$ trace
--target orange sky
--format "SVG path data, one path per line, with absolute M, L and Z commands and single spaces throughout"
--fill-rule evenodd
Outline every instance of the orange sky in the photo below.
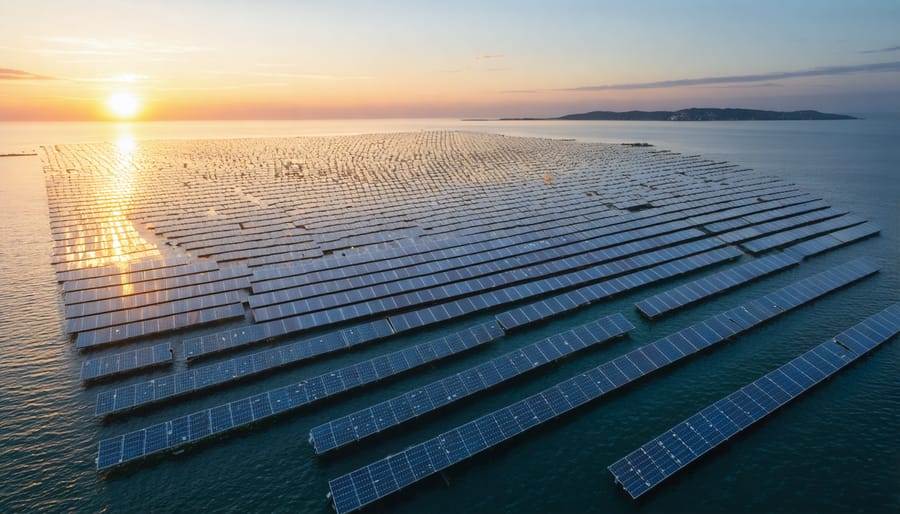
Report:
M 805 2 L 618 2 L 572 1 L 559 2 L 505 1 L 436 3 L 404 1 L 266 2 L 157 1 L 151 2 L 100 0 L 94 2 L 44 1 L 7 3 L 0 18 L 0 120 L 92 120 L 113 118 L 106 101 L 117 92 L 133 93 L 142 103 L 139 119 L 297 119 L 314 118 L 547 116 L 591 110 L 674 109 L 694 106 L 808 109 L 843 112 L 900 111 L 900 3 L 889 1 L 850 5 L 845 2 L 820 2 L 812 13 Z

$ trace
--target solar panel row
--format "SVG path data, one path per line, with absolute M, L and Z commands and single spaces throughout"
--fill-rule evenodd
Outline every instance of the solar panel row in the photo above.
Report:
M 279 320 L 272 322 L 233 329 L 184 340 L 184 346 L 186 357 L 189 361 L 222 352 L 242 347 L 301 330 L 300 325 L 293 325 L 290 320 Z M 387 337 L 395 333 L 389 322 L 382 319 L 331 332 L 295 343 L 294 351 L 312 357 L 370 342 Z
M 398 396 L 315 427 L 310 432 L 310 442 L 317 454 L 323 454 L 360 440 L 441 408 L 560 359 L 580 350 L 624 335 L 634 328 L 622 315 L 618 313 L 531 344 L 487 361 L 481 364 Z
M 101 441 L 98 449 L 97 470 L 103 470 L 154 454 L 174 449 L 290 410 L 295 409 L 382 379 L 405 372 L 416 367 L 477 347 L 501 337 L 504 333 L 494 322 L 488 322 L 449 336 L 372 359 L 287 386 L 264 392 L 245 398 Z
M 86 359 L 82 365 L 80 376 L 83 381 L 95 380 L 129 372 L 170 363 L 174 357 L 172 348 L 170 343 L 163 343 L 153 346 L 96 358 Z
M 734 247 L 724 247 L 668 262 L 633 273 L 587 286 L 521 307 L 513 309 L 497 315 L 496 319 L 508 331 L 545 320 L 560 314 L 663 280 L 671 278 L 740 257 L 742 253 Z
M 822 222 L 804 226 L 745 242 L 740 245 L 754 254 L 761 253 L 776 248 L 804 239 L 862 223 L 867 220 L 854 215 L 847 215 L 827 220 Z
M 643 346 L 509 406 L 502 408 L 426 441 L 329 481 L 331 499 L 338 514 L 351 512 L 530 429 L 666 366 L 739 334 L 764 321 L 778 316 L 814 299 L 877 272 L 878 267 L 868 259 L 859 259 L 796 282 L 771 294 L 691 326 L 655 342 Z M 743 317 L 733 318 L 731 313 L 739 309 L 753 314 L 752 323 Z
M 192 275 L 202 275 L 218 270 L 218 264 L 212 261 L 199 261 L 199 262 L 155 269 L 76 280 L 64 281 L 63 288 L 66 297 L 71 297 L 75 299 L 80 299 L 79 292 L 88 301 L 95 299 L 90 291 L 95 289 L 135 287 L 145 287 L 142 283 L 159 281 L 167 287 L 173 287 L 165 280 Z M 65 303 L 79 303 L 75 301 L 68 301 Z
M 109 301 L 115 300 L 126 303 L 130 297 L 155 294 L 159 296 L 159 300 L 171 300 L 226 290 L 219 285 L 217 290 L 208 290 L 209 285 L 223 282 L 236 284 L 235 289 L 249 288 L 249 271 L 243 266 L 234 266 L 225 269 L 194 273 L 181 276 L 147 280 L 143 281 L 69 292 L 64 295 L 68 315 L 69 309 L 83 303 Z M 78 311 L 72 311 L 71 318 L 80 315 Z
M 610 296 L 634 286 L 633 282 L 643 283 L 659 276 L 672 276 L 740 256 L 741 252 L 734 247 L 718 248 L 722 245 L 716 239 L 705 239 L 639 255 L 562 275 L 546 278 L 461 299 L 451 302 L 392 316 L 389 320 L 398 332 L 429 325 L 476 312 L 604 280 L 610 277 L 653 266 L 658 267 L 645 273 L 632 273 L 572 292 L 571 297 L 579 305 L 583 305 L 582 295 L 588 302 Z M 562 298 L 561 303 L 568 304 L 568 300 Z M 514 324 L 508 324 L 506 328 L 514 328 Z
M 870 237 L 879 233 L 881 228 L 870 222 L 866 222 L 861 224 L 820 236 L 785 248 L 784 252 L 795 255 L 801 258 L 805 258 Z
M 463 296 L 540 277 L 553 275 L 637 254 L 676 243 L 702 237 L 703 233 L 695 229 L 689 229 L 626 243 L 610 248 L 601 249 L 517 269 L 508 269 L 512 264 L 491 266 L 484 269 L 484 274 L 477 277 L 454 282 L 451 276 L 415 278 L 407 293 L 399 284 L 387 284 L 380 288 L 368 288 L 252 309 L 256 321 L 266 321 L 285 317 L 308 314 L 311 318 L 312 326 L 320 326 L 326 323 L 329 310 L 340 320 L 352 319 L 361 311 L 369 315 L 411 306 Z M 334 309 L 340 305 L 348 306 Z
M 66 309 L 66 317 L 69 319 L 140 308 L 155 305 L 165 304 L 195 298 L 202 298 L 207 296 L 249 288 L 249 277 L 221 280 L 191 286 L 140 293 L 136 293 L 126 296 L 70 305 Z M 202 299 L 199 303 L 203 303 Z
M 829 207 L 827 208 L 793 215 L 772 221 L 767 221 L 762 223 L 752 224 L 743 228 L 731 230 L 726 233 L 721 235 L 722 239 L 729 243 L 735 243 L 755 238 L 789 229 L 803 225 L 833 218 L 846 214 L 848 210 Z
M 599 237 L 588 241 L 579 241 L 575 237 L 576 242 L 569 241 L 564 244 L 557 240 L 543 240 L 539 244 L 531 243 L 436 261 L 432 261 L 404 268 L 374 272 L 358 276 L 250 296 L 250 305 L 254 308 L 306 298 L 319 297 L 314 303 L 310 300 L 308 309 L 295 308 L 296 313 L 301 313 L 389 295 L 473 278 L 596 250 L 651 236 L 688 228 L 687 223 L 678 221 L 641 229 Z M 352 291 L 362 288 L 359 292 Z
M 684 284 L 637 302 L 635 306 L 641 314 L 650 319 L 656 318 L 699 301 L 722 293 L 765 276 L 798 264 L 800 259 L 786 254 L 779 253 L 746 262 L 729 269 Z
M 376 326 L 357 327 L 340 331 L 239 357 L 139 383 L 127 385 L 99 393 L 96 400 L 95 416 L 104 416 L 117 414 L 199 391 L 226 383 L 240 380 L 281 367 L 294 364 L 330 353 L 343 350 L 386 337 L 392 334 L 386 322 L 382 321 Z M 447 337 L 478 339 L 480 329 L 476 327 Z M 422 347 L 419 352 L 428 357 L 433 353 Z M 399 351 L 397 356 L 388 356 L 389 360 L 401 358 Z
M 707 407 L 653 439 L 608 467 L 616 482 L 620 484 L 631 497 L 636 499 L 697 459 L 779 408 L 900 332 L 900 304 L 895 304 L 869 318 Z
M 196 326 L 244 317 L 244 308 L 241 302 L 227 305 L 172 315 L 94 330 L 79 333 L 76 340 L 76 348 L 83 349 L 116 343 L 130 339 L 159 334 L 188 327 Z
M 131 308 L 67 319 L 66 328 L 67 333 L 72 334 L 107 327 L 111 327 L 184 313 L 191 313 L 215 307 L 243 302 L 244 294 L 239 291 L 232 290 L 210 295 L 193 297 L 175 301 Z
M 98 267 L 86 268 L 57 273 L 57 280 L 60 282 L 66 282 L 121 274 L 126 273 L 134 273 L 152 270 L 179 266 L 189 264 L 191 259 L 185 256 L 177 256 L 161 259 L 152 259 L 140 260 L 128 263 L 124 267 L 116 265 Z
M 667 209 L 615 215 L 613 210 L 602 216 L 608 219 L 601 222 L 595 215 L 590 220 L 568 225 L 559 225 L 559 213 L 547 218 L 554 224 L 525 231 L 521 234 L 501 237 L 497 232 L 476 237 L 470 236 L 453 238 L 447 242 L 413 242 L 368 254 L 343 257 L 331 256 L 312 262 L 305 262 L 274 269 L 254 271 L 254 292 L 262 292 L 335 279 L 343 278 L 412 265 L 416 263 L 476 253 L 490 249 L 531 242 L 539 242 L 548 238 L 568 236 L 574 232 L 586 232 L 592 237 L 645 227 L 738 206 L 749 208 L 754 212 L 796 202 L 790 196 L 786 199 L 780 199 L 785 195 L 776 195 L 770 198 L 759 198 L 759 191 L 742 192 L 730 190 L 728 195 L 723 199 L 686 202 L 683 198 L 681 205 Z

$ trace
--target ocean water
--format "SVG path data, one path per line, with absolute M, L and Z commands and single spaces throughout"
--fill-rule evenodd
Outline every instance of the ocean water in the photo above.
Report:
M 327 480 L 523 397 L 670 332 L 820 270 L 862 255 L 874 257 L 884 269 L 877 275 L 765 325 L 727 345 L 666 370 L 406 490 L 372 507 L 369 512 L 872 512 L 900 512 L 900 341 L 894 340 L 693 465 L 636 503 L 615 488 L 606 466 L 703 407 L 900 298 L 900 120 L 870 119 L 835 122 L 638 123 L 634 122 L 461 122 L 453 120 L 354 120 L 299 122 L 192 122 L 128 124 L 81 123 L 0 123 L 0 153 L 28 151 L 42 144 L 94 141 L 312 135 L 439 129 L 476 130 L 516 135 L 612 142 L 648 142 L 660 148 L 732 162 L 793 181 L 803 189 L 880 224 L 882 235 L 814 258 L 800 266 L 651 324 L 634 315 L 633 302 L 672 286 L 668 283 L 601 304 L 508 339 L 509 345 L 519 345 L 615 311 L 623 312 L 638 326 L 630 338 L 589 351 L 380 438 L 325 459 L 315 459 L 306 439 L 310 427 L 504 352 L 500 347 L 455 359 L 442 367 L 366 390 L 322 408 L 308 409 L 178 456 L 151 462 L 123 474 L 100 478 L 93 469 L 97 440 L 153 422 L 236 398 L 431 337 L 440 330 L 424 332 L 215 392 L 207 398 L 177 403 L 150 414 L 102 425 L 93 418 L 93 399 L 99 388 L 84 389 L 78 379 L 80 361 L 64 331 L 60 295 L 50 263 L 50 239 L 44 180 L 36 157 L 0 157 L 0 468 L 0 512 L 65 511 L 91 512 L 188 511 L 327 513 Z

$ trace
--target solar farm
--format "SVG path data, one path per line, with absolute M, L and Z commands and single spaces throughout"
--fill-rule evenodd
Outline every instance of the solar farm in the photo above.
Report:
M 140 470 L 183 450 L 233 444 L 241 433 L 264 431 L 286 418 L 328 407 L 343 412 L 324 423 L 308 423 L 309 460 L 341 459 L 363 447 L 376 449 L 422 419 L 436 420 L 439 433 L 345 473 L 330 476 L 321 491 L 338 513 L 354 512 L 466 460 L 477 466 L 478 456 L 500 445 L 510 448 L 543 425 L 603 406 L 604 398 L 664 373 L 678 373 L 677 364 L 735 341 L 776 318 L 801 319 L 817 300 L 878 278 L 879 262 L 865 256 L 814 265 L 828 253 L 879 235 L 879 226 L 782 180 L 728 163 L 644 147 L 446 131 L 323 137 L 93 143 L 42 147 L 56 268 L 67 331 L 79 358 L 81 379 L 97 402 L 89 406 L 98 424 L 128 427 L 96 442 L 96 469 L 101 474 Z M 684 468 L 784 407 L 900 332 L 900 305 L 872 305 L 867 317 L 809 344 L 807 350 L 604 467 L 629 498 L 641 497 Z M 513 392 L 564 361 L 579 361 L 581 372 L 499 408 L 477 409 L 481 400 L 502 389 Z M 729 306 L 711 316 L 647 338 L 655 325 L 716 300 Z M 342 407 L 354 394 L 383 388 L 387 393 L 363 408 Z M 745 292 L 759 282 L 791 272 L 793 279 L 748 296 Z M 624 344 L 630 349 L 598 362 L 594 350 Z M 405 389 L 405 381 L 427 372 L 438 379 Z M 549 335 L 539 329 L 568 318 L 568 327 Z M 203 399 L 233 390 L 229 401 L 211 405 Z M 440 423 L 450 409 L 455 421 Z

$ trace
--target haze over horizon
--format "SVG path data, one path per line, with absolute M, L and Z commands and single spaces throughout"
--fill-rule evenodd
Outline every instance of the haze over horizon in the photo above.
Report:
M 281 1 L 246 3 L 99 0 L 90 4 L 58 1 L 7 3 L 0 27 L 0 120 L 99 120 L 117 118 L 158 120 L 552 116 L 596 110 L 675 110 L 690 107 L 734 107 L 779 110 L 816 110 L 839 113 L 900 112 L 900 2 L 877 1 L 855 4 L 840 2 L 707 2 L 467 2 L 446 3 L 341 1 L 318 4 Z

